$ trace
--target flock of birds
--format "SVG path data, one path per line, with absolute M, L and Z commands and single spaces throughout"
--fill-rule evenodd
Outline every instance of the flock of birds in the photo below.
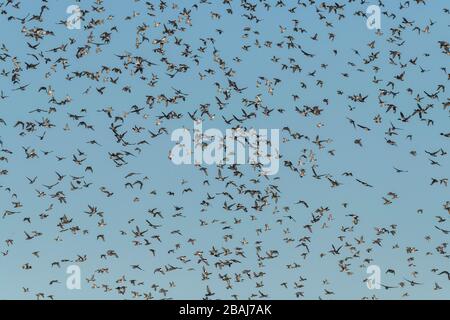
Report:
M 448 146 L 450 139 L 448 88 L 450 45 L 446 38 L 450 13 L 446 1 L 411 0 L 403 1 L 234 0 L 210 1 L 100 0 L 65 3 L 49 0 L 32 1 L 4 0 L 0 3 L 0 19 L 4 36 L 0 42 L 0 287 L 0 298 L 52 299 L 76 297 L 142 299 L 196 298 L 201 299 L 281 299 L 444 297 L 450 294 L 450 255 L 448 248 L 450 209 Z M 206 126 L 229 128 L 280 128 L 280 173 L 272 176 L 264 175 L 259 164 L 196 165 L 177 167 L 169 159 L 171 131 L 183 126 L 190 130 L 198 119 Z M 66 289 L 66 267 L 79 265 L 83 274 L 80 294 Z M 381 9 L 382 29 L 373 31 L 366 27 L 366 7 L 376 3 Z M 381 290 L 367 290 L 367 266 L 380 265 Z M 80 29 L 69 28 L 65 5 L 78 4 Z M 433 16 L 417 14 L 431 9 Z M 358 159 L 372 163 L 365 167 Z

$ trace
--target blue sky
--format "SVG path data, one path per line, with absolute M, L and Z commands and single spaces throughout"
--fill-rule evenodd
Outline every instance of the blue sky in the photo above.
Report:
M 18 214 L 0 220 L 0 250 L 9 254 L 0 258 L 0 299 L 34 299 L 38 291 L 62 299 L 103 299 L 124 298 L 114 290 L 106 293 L 101 289 L 93 289 L 83 280 L 82 290 L 67 290 L 65 268 L 71 264 L 79 264 L 84 279 L 90 277 L 98 268 L 109 267 L 109 274 L 96 274 L 97 283 L 116 287 L 115 281 L 122 276 L 144 282 L 143 286 L 128 289 L 151 293 L 157 298 L 164 297 L 149 287 L 155 283 L 168 289 L 171 299 L 202 299 L 207 283 L 219 298 L 230 298 L 233 293 L 244 299 L 257 292 L 256 281 L 264 280 L 262 291 L 274 299 L 295 299 L 294 282 L 305 276 L 304 297 L 309 299 L 326 298 L 357 299 L 374 295 L 386 299 L 400 298 L 406 291 L 412 299 L 440 299 L 450 297 L 449 280 L 434 273 L 430 269 L 448 270 L 449 260 L 436 251 L 436 247 L 448 241 L 448 236 L 435 228 L 437 215 L 449 217 L 442 205 L 450 199 L 446 186 L 430 186 L 431 177 L 447 178 L 449 163 L 447 155 L 437 158 L 441 166 L 431 166 L 425 151 L 448 150 L 449 140 L 439 135 L 449 131 L 449 113 L 441 105 L 447 98 L 443 92 L 436 101 L 427 98 L 423 91 L 434 92 L 439 84 L 446 84 L 447 76 L 440 68 L 449 67 L 448 58 L 441 51 L 438 41 L 448 40 L 448 14 L 442 11 L 447 1 L 435 1 L 422 5 L 411 2 L 411 7 L 400 11 L 398 2 L 386 1 L 384 10 L 397 14 L 395 20 L 382 15 L 381 36 L 366 28 L 365 19 L 352 14 L 376 2 L 346 3 L 344 19 L 338 20 L 336 15 L 323 12 L 333 27 L 318 19 L 315 6 L 299 7 L 294 14 L 274 6 L 268 12 L 259 4 L 256 15 L 263 21 L 257 23 L 246 20 L 237 2 L 232 4 L 234 15 L 226 14 L 226 6 L 219 3 L 201 4 L 191 14 L 193 25 L 182 33 L 183 42 L 190 43 L 194 52 L 209 36 L 217 39 L 200 58 L 200 66 L 179 54 L 182 49 L 167 44 L 166 58 L 192 66 L 188 72 L 170 79 L 152 44 L 145 43 L 138 49 L 134 48 L 136 27 L 144 23 L 150 26 L 146 34 L 152 40 L 161 36 L 162 26 L 156 28 L 153 23 L 176 19 L 181 8 L 191 6 L 191 2 L 181 1 L 177 10 L 168 9 L 154 17 L 147 16 L 143 1 L 105 1 L 103 13 L 90 12 L 87 21 L 113 15 L 112 19 L 92 31 L 95 37 L 116 25 L 119 32 L 113 32 L 111 43 L 78 60 L 74 57 L 77 48 L 85 43 L 90 30 L 70 30 L 56 23 L 67 18 L 65 9 L 75 1 L 51 1 L 43 23 L 26 22 L 27 29 L 37 25 L 56 34 L 41 41 L 39 49 L 54 61 L 61 56 L 68 59 L 69 65 L 65 71 L 60 65 L 45 79 L 52 62 L 47 65 L 42 61 L 37 70 L 25 70 L 24 62 L 34 61 L 26 42 L 36 43 L 21 33 L 22 23 L 6 18 L 11 14 L 20 17 L 39 12 L 40 2 L 22 3 L 20 9 L 7 9 L 8 15 L 1 15 L 2 38 L 11 55 L 23 62 L 20 84 L 31 84 L 26 91 L 14 91 L 9 77 L 0 77 L 0 88 L 9 98 L 0 101 L 0 117 L 9 125 L 0 127 L 0 138 L 4 147 L 14 152 L 6 162 L 0 162 L 0 169 L 7 169 L 9 174 L 0 176 L 0 211 L 11 210 L 14 192 L 23 206 Z M 248 165 L 240 167 L 245 176 L 237 181 L 262 191 L 271 183 L 280 188 L 279 203 L 272 202 L 261 212 L 226 212 L 221 208 L 226 197 L 218 195 L 206 213 L 199 203 L 209 194 L 234 190 L 214 178 L 217 168 L 209 166 L 210 187 L 203 186 L 205 176 L 194 166 L 176 166 L 166 157 L 173 145 L 168 134 L 148 141 L 138 156 L 127 158 L 128 164 L 117 169 L 107 153 L 134 149 L 117 144 L 110 130 L 111 119 L 98 110 L 112 106 L 116 115 L 121 115 L 133 105 L 145 107 L 145 95 L 173 94 L 172 86 L 188 94 L 186 101 L 166 107 L 162 103 L 142 112 L 150 116 L 129 114 L 122 128 L 133 142 L 146 135 L 132 134 L 132 127 L 138 125 L 155 132 L 157 116 L 172 110 L 183 113 L 183 118 L 162 123 L 170 132 L 180 127 L 193 128 L 192 120 L 186 114 L 209 102 L 216 116 L 214 120 L 203 119 L 203 128 L 229 129 L 222 119 L 241 114 L 242 98 L 253 99 L 260 94 L 264 105 L 287 110 L 246 121 L 247 127 L 281 129 L 286 126 L 311 138 L 333 139 L 323 150 L 306 140 L 291 140 L 280 145 L 280 173 L 254 187 L 249 180 L 258 176 Z M 99 70 L 102 65 L 124 67 L 117 56 L 125 52 L 139 55 L 157 64 L 144 72 L 146 77 L 159 76 L 157 87 L 146 86 L 145 82 L 123 70 L 117 86 L 83 79 L 64 80 L 72 71 Z M 201 267 L 192 256 L 198 250 L 208 252 L 211 247 L 244 248 L 247 256 L 241 263 L 222 270 L 209 266 L 211 281 L 201 281 Z M 236 73 L 233 79 L 240 87 L 248 87 L 242 94 L 234 94 L 222 112 L 213 104 L 217 92 L 214 82 L 227 86 L 227 78 L 212 59 L 214 47 Z M 395 286 L 416 271 L 420 286 L 370 291 L 364 284 L 367 257 L 383 271 L 382 283 Z M 343 185 L 333 189 L 325 178 L 318 180 L 312 177 L 311 163 L 305 163 L 306 176 L 302 179 L 281 164 L 288 159 L 296 164 L 304 149 L 315 153 L 318 174 L 329 173 Z M 350 254 L 347 247 L 339 257 L 328 253 L 332 245 L 339 246 L 363 235 L 367 243 L 358 247 L 361 257 L 350 260 L 352 276 L 339 271 L 338 262 Z M 133 246 L 132 230 L 138 225 L 145 228 L 146 219 L 163 226 L 157 230 L 148 230 L 148 235 L 160 234 L 163 242 L 151 241 L 157 255 L 153 257 L 146 246 Z M 58 188 L 67 193 L 67 204 L 61 204 L 49 197 L 37 198 L 35 189 L 48 191 L 42 185 L 56 182 L 55 170 L 68 176 Z M 409 115 L 416 107 L 415 94 L 425 96 L 422 104 L 435 103 L 426 117 L 434 120 L 434 126 L 428 126 L 415 115 L 408 124 L 398 121 L 400 111 Z M 398 106 L 397 113 L 387 113 L 378 104 L 378 91 L 404 70 L 405 81 L 394 81 L 397 98 L 381 97 Z M 238 273 L 245 269 L 267 273 L 262 279 L 247 279 L 228 290 L 218 275 Z M 402 32 L 403 46 L 389 42 L 392 28 L 397 28 L 404 18 L 423 28 L 433 20 L 430 32 L 418 34 L 409 26 Z M 49 109 L 49 97 L 38 88 L 53 87 L 57 101 L 70 94 L 72 101 L 51 114 L 28 113 L 36 108 Z M 15 121 L 39 121 L 48 117 L 57 127 L 21 136 Z M 333 218 L 323 230 L 318 223 L 311 234 L 302 226 L 309 223 L 312 213 L 321 206 L 329 208 Z M 130 172 L 138 172 L 149 178 L 142 190 L 125 189 L 125 176 Z M 89 234 L 62 232 L 56 226 L 64 213 Z M 316 57 L 307 59 L 298 49 L 277 48 L 276 43 L 286 40 L 288 34 L 294 35 L 296 43 Z M 402 67 L 388 63 L 391 50 L 402 51 L 401 63 L 418 56 L 417 66 Z M 262 252 L 279 249 L 279 257 L 258 265 L 255 241 L 261 241 Z M 95 132 L 84 129 L 68 118 L 67 113 L 79 114 L 83 107 L 88 111 L 84 120 L 95 127 Z M 86 164 L 94 167 L 94 174 L 84 172 L 85 166 L 77 166 L 70 160 L 78 148 L 87 154 Z M 259 76 L 282 79 L 270 96 L 264 86 L 255 87 Z M 92 204 L 105 212 L 106 228 L 97 228 L 98 218 L 83 214 Z M 92 187 L 70 192 L 69 175 L 85 177 Z M 323 108 L 322 115 L 303 117 L 294 110 L 305 105 Z M 48 157 L 40 153 L 38 159 L 26 159 L 22 147 L 54 151 Z M 298 238 L 311 235 L 310 252 L 306 259 L 302 259 L 303 248 L 297 248 Z M 391 123 L 398 127 L 397 146 L 387 145 L 385 138 Z M 281 63 L 288 63 L 290 57 L 303 68 L 299 74 L 281 70 Z M 153 270 L 168 263 L 184 268 L 165 275 L 155 274 Z M 397 224 L 397 234 L 376 236 L 374 227 L 387 228 Z M 348 214 L 357 214 L 361 220 L 352 233 L 344 233 L 340 230 L 353 224 Z M 63 259 L 76 260 L 78 255 L 88 255 L 87 261 L 61 263 L 61 268 L 51 267 L 51 263 Z M 47 50 L 68 42 L 70 37 L 77 41 L 64 52 L 52 53 Z M 392 205 L 385 206 L 382 199 L 390 191 L 400 196 Z M 146 210 L 157 207 L 165 216 L 164 220 L 152 219 Z M 354 103 L 346 97 L 360 93 L 368 96 L 365 104 Z M 251 208 L 254 200 L 232 191 L 238 201 Z M 367 65 L 362 62 L 370 53 L 379 51 L 379 59 Z M 292 33 L 292 19 L 297 19 L 306 33 Z M 272 48 L 255 48 L 255 39 L 273 42 Z M 353 128 L 346 117 L 372 129 L 368 132 Z M 101 259 L 100 255 L 113 248 L 120 258 Z M 197 73 L 212 68 L 217 72 L 201 81 Z M 23 233 L 41 231 L 43 236 L 27 241 Z M 183 206 L 184 217 L 171 218 L 175 206 Z M 242 39 L 243 29 L 248 26 L 259 32 Z M 54 207 L 46 220 L 38 218 L 52 203 Z M 103 185 L 115 195 L 108 199 L 99 189 Z M 0 61 L 1 69 L 11 70 L 12 61 Z M 184 255 L 193 260 L 184 265 L 175 258 Z M 378 237 L 384 238 L 382 248 L 370 243 Z M 221 20 L 211 20 L 210 12 L 221 12 Z M 37 185 L 30 185 L 26 178 L 38 175 Z M 354 177 L 370 183 L 374 188 L 364 188 Z M 270 230 L 258 235 L 255 229 L 270 225 Z M 309 208 L 294 204 L 299 199 L 307 200 Z M 95 87 L 107 86 L 104 95 L 97 94 Z M 286 265 L 296 262 L 302 266 L 288 271 Z M 183 244 L 175 254 L 167 253 L 178 243 Z M 285 243 L 287 227 L 294 242 Z M 336 295 L 324 297 L 324 288 L 332 290 Z M 105 242 L 95 240 L 99 232 L 106 236 Z M 141 13 L 136 19 L 124 20 L 134 12 Z M 65 155 L 67 159 L 58 163 L 54 155 Z M 419 252 L 407 254 L 406 247 L 415 247 Z M 199 218 L 209 222 L 207 227 L 199 227 Z M 14 246 L 6 247 L 5 239 L 14 239 Z M 396 269 L 396 276 L 383 273 L 390 268 Z M 31 271 L 20 268 L 25 262 L 32 265 Z M 383 122 L 377 125 L 373 120 L 379 113 Z M 102 147 L 85 143 L 94 138 Z M 280 64 L 271 63 L 272 56 L 280 57 Z M 121 87 L 131 86 L 132 93 L 124 93 Z M 80 8 L 91 10 L 91 4 L 81 3 Z M 397 174 L 393 167 L 404 169 L 407 173 Z M 181 194 L 188 185 L 195 192 Z M 233 238 L 225 243 L 223 236 L 231 233 Z M 41 251 L 39 260 L 32 255 L 32 251 Z M 372 82 L 374 75 L 382 80 L 378 85 Z M 363 148 L 355 144 L 354 139 L 362 139 Z M 353 172 L 354 178 L 341 175 L 346 171 Z M 447 221 L 438 225 L 444 229 L 450 229 Z M 334 42 L 327 39 L 330 32 L 336 35 Z M 414 257 L 414 267 L 408 266 L 409 257 Z M 185 241 L 190 238 L 197 239 L 194 246 Z M 252 45 L 248 52 L 242 50 L 242 45 Z M 233 218 L 243 219 L 241 224 L 233 224 Z M 144 271 L 130 269 L 138 263 Z M 376 75 L 371 67 L 375 65 L 381 68 Z M 170 233 L 179 228 L 184 236 Z M 168 288 L 170 280 L 176 283 L 176 288 Z M 291 208 L 287 215 L 281 210 L 286 206 Z M 324 84 L 322 88 L 315 84 L 319 78 Z M 87 95 L 81 94 L 90 86 L 92 91 Z M 292 94 L 300 95 L 300 100 L 293 101 Z M 288 290 L 281 286 L 282 281 L 289 283 Z M 436 281 L 443 290 L 433 290 Z M 62 283 L 48 286 L 56 278 Z M 376 41 L 375 50 L 366 44 Z M 22 221 L 31 216 L 32 225 Z M 232 226 L 232 230 L 222 230 L 223 225 Z M 157 190 L 157 196 L 148 195 L 151 190 Z M 24 294 L 21 287 L 29 288 L 30 293 Z M 281 34 L 279 25 L 289 29 Z M 295 218 L 295 222 L 284 217 L 289 214 Z M 341 242 L 337 237 L 343 234 L 347 237 Z M 67 122 L 71 131 L 62 130 Z M 413 96 L 405 91 L 414 88 Z M 211 224 L 214 219 L 226 222 Z M 317 33 L 319 41 L 310 39 Z M 331 285 L 322 285 L 326 278 Z M 232 62 L 238 55 L 240 63 Z M 417 150 L 416 158 L 409 153 Z M 46 131 L 45 139 L 38 138 Z M 430 71 L 421 72 L 419 66 Z

